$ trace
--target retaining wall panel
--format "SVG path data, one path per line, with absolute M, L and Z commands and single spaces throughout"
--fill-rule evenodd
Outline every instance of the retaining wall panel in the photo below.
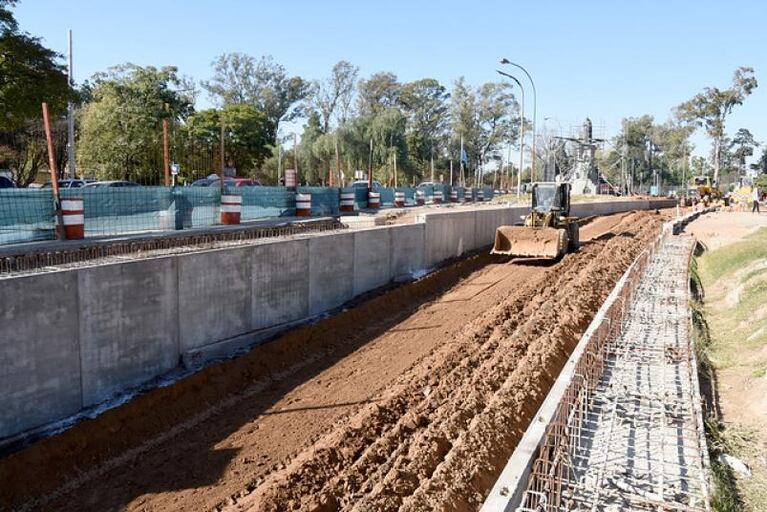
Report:
M 0 279 L 0 439 L 77 413 L 82 407 L 77 311 L 78 303 L 76 272 L 54 272 L 45 274 L 5 279 Z
M 339 306 L 353 298 L 354 252 L 354 232 L 347 233 L 320 235 L 309 238 L 309 314 L 313 316 Z
M 83 406 L 96 404 L 128 388 L 141 384 L 174 368 L 179 361 L 177 265 L 176 258 L 169 257 L 92 267 L 78 270 L 80 306 L 80 327 Z M 190 322 L 206 322 L 205 316 L 184 320 Z
M 179 326 L 180 342 L 182 351 L 210 344 L 252 330 L 251 321 L 251 251 L 247 248 L 232 248 L 178 256 Z
M 391 239 L 390 251 L 391 251 L 390 257 L 391 277 L 396 281 L 403 281 L 409 279 L 416 273 L 424 269 L 424 264 L 425 224 L 421 223 L 407 225 L 397 225 L 389 227 Z
M 252 326 L 255 331 L 309 317 L 309 239 L 300 239 L 257 245 L 252 248 Z
M 460 256 L 476 248 L 475 235 L 475 211 L 466 211 L 440 214 L 425 214 L 425 266 L 431 268 L 446 260 Z
M 391 228 L 384 227 L 357 231 L 354 235 L 353 296 L 355 296 L 388 284 L 392 279 L 390 264 Z

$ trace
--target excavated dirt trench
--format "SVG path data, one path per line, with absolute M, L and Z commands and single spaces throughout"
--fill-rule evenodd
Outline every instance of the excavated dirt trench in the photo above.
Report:
M 598 218 L 582 228 L 583 248 L 557 262 L 516 262 L 478 255 L 447 267 L 423 279 L 360 302 L 339 315 L 293 331 L 239 359 L 212 366 L 169 387 L 155 390 L 0 461 L 0 510 L 130 510 L 153 511 L 200 510 L 329 510 L 477 510 L 584 329 L 621 274 L 649 239 L 658 233 L 663 214 L 643 212 Z

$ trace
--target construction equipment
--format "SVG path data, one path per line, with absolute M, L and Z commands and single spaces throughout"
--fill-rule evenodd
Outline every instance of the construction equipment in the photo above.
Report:
M 707 206 L 711 203 L 722 199 L 722 195 L 718 187 L 712 185 L 710 177 L 705 175 L 694 176 L 690 179 L 689 184 L 688 191 L 697 190 L 698 196 L 705 206 Z
M 532 210 L 524 219 L 524 226 L 501 226 L 497 228 L 494 246 L 491 253 L 523 257 L 530 257 L 554 259 L 566 253 L 577 250 L 579 243 L 579 226 L 575 217 L 570 217 L 570 193 L 571 187 L 569 183 L 542 182 L 532 185 Z

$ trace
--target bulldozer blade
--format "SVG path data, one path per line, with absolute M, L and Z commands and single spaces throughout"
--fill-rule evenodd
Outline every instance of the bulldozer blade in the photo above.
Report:
M 536 228 L 517 226 L 500 226 L 496 232 L 495 242 L 490 254 L 500 254 L 521 257 L 556 258 L 565 251 L 567 240 L 566 230 L 551 228 Z

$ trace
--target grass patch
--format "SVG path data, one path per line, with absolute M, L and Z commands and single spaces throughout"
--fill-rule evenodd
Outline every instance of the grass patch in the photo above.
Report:
M 739 242 L 708 252 L 701 257 L 702 277 L 704 281 L 712 282 L 717 280 L 726 274 L 732 273 L 755 261 L 761 261 L 767 258 L 767 228 L 762 228 L 743 241 Z
M 763 263 L 767 257 L 767 229 L 761 229 L 743 240 L 696 256 L 691 263 L 690 282 L 693 298 L 691 309 L 693 324 L 693 341 L 698 362 L 702 390 L 708 391 L 705 421 L 712 472 L 712 509 L 717 512 L 767 512 L 767 506 L 767 453 L 767 436 L 732 422 L 724 423 L 719 419 L 713 402 L 715 395 L 716 371 L 737 366 L 737 371 L 755 378 L 764 378 L 767 373 L 767 363 L 761 355 L 767 342 L 767 267 Z M 751 466 L 752 476 L 746 477 L 735 474 L 729 466 L 718 461 L 720 453 L 726 453 L 742 460 Z M 723 404 L 738 404 L 738 398 L 731 396 L 729 402 L 724 390 Z

